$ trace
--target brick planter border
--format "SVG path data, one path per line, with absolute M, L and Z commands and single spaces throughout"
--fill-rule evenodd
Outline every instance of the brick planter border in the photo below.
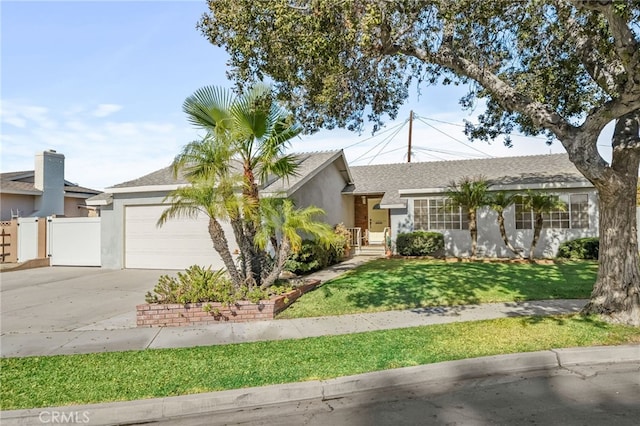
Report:
M 304 284 L 285 294 L 255 303 L 248 301 L 239 301 L 230 306 L 218 302 L 179 304 L 141 304 L 136 306 L 137 315 L 136 322 L 138 327 L 176 327 L 194 325 L 204 325 L 225 322 L 244 322 L 274 319 L 276 314 L 285 309 L 298 298 L 319 285 L 321 280 L 309 280 Z M 202 308 L 206 306 L 210 306 L 209 312 Z

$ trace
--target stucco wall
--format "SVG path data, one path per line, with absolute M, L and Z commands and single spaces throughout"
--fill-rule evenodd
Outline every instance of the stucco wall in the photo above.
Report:
M 352 196 L 342 195 L 341 192 L 346 184 L 335 163 L 327 167 L 312 178 L 290 196 L 293 199 L 298 207 L 306 207 L 312 205 L 325 209 L 326 215 L 321 219 L 333 226 L 341 222 L 348 226 L 353 226 L 353 205 Z
M 580 189 L 553 192 L 559 194 L 588 194 L 589 200 L 589 229 L 569 229 L 543 228 L 540 238 L 535 251 L 535 257 L 555 258 L 559 246 L 562 242 L 584 237 L 598 237 L 598 222 L 597 195 L 593 189 Z M 497 222 L 497 213 L 486 207 L 479 210 L 478 215 L 478 255 L 486 257 L 514 257 L 513 253 L 506 247 L 501 237 Z M 444 236 L 446 254 L 452 256 L 470 256 L 471 237 L 468 230 L 440 230 Z M 510 242 L 518 249 L 522 249 L 527 255 L 533 236 L 533 230 L 515 230 L 515 206 L 510 206 L 505 212 L 505 229 Z M 413 231 L 413 217 L 414 199 L 420 199 L 441 196 L 441 194 L 432 194 L 408 199 L 408 209 L 391 210 L 392 233 L 394 240 L 398 233 Z
M 6 221 L 11 219 L 12 209 L 16 212 L 18 209 L 20 212 L 20 217 L 30 217 L 34 210 L 34 195 L 8 194 L 0 194 L 0 205 L 1 209 L 0 216 L 0 220 Z
M 64 197 L 64 213 L 65 217 L 88 217 L 89 209 L 84 208 L 78 206 L 86 206 L 85 201 L 83 198 Z

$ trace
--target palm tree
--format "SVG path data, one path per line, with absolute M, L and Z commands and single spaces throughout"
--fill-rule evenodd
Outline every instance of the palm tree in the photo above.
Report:
M 206 139 L 222 147 L 219 151 L 225 153 L 221 158 L 202 156 L 196 142 L 187 146 L 174 162 L 177 168 L 188 167 L 194 176 L 205 176 L 212 174 L 236 173 L 234 163 L 241 172 L 242 181 L 240 186 L 243 200 L 240 220 L 231 222 L 241 252 L 245 279 L 259 284 L 266 261 L 265 252 L 257 249 L 254 243 L 257 230 L 260 226 L 258 177 L 262 183 L 272 177 L 285 178 L 295 175 L 297 164 L 293 156 L 284 154 L 289 141 L 300 133 L 301 129 L 293 120 L 291 115 L 279 106 L 270 88 L 264 85 L 256 85 L 246 92 L 236 96 L 231 92 L 222 88 L 209 86 L 199 89 L 184 101 L 183 109 L 191 123 L 206 132 Z
M 477 210 L 481 207 L 487 204 L 487 194 L 489 187 L 488 181 L 484 177 L 480 176 L 475 178 L 464 177 L 458 182 L 453 181 L 447 189 L 446 194 L 451 207 L 464 209 L 467 215 L 472 244 L 471 245 L 471 258 L 475 258 L 477 250 Z
M 543 215 L 555 211 L 566 211 L 566 204 L 560 200 L 558 196 L 556 195 L 528 190 L 526 194 L 520 196 L 520 199 L 525 209 L 530 209 L 535 216 L 533 237 L 530 249 L 529 259 L 534 259 L 534 252 L 542 230 L 544 222 L 544 218 Z
M 288 199 L 269 198 L 261 200 L 262 224 L 256 235 L 256 243 L 260 248 L 265 249 L 269 243 L 274 252 L 274 264 L 268 275 L 263 279 L 260 287 L 264 289 L 273 284 L 283 270 L 290 253 L 299 251 L 302 246 L 302 234 L 316 238 L 328 246 L 334 241 L 335 237 L 332 227 L 323 222 L 316 221 L 315 217 L 326 214 L 323 210 L 314 206 L 310 206 L 302 209 L 296 209 L 293 202 Z
M 209 218 L 208 230 L 213 246 L 223 261 L 231 279 L 235 287 L 239 289 L 244 281 L 238 272 L 231 254 L 226 236 L 220 222 L 222 220 L 230 220 L 230 213 L 238 210 L 236 203 L 239 198 L 230 196 L 233 192 L 233 182 L 220 180 L 215 182 L 209 180 L 192 183 L 192 185 L 181 187 L 171 192 L 164 200 L 170 200 L 171 204 L 168 208 L 164 210 L 157 222 L 157 226 L 162 226 L 167 220 L 178 217 L 186 217 L 195 218 L 202 212 Z
M 487 201 L 488 204 L 493 210 L 497 212 L 497 220 L 502 238 L 507 248 L 515 254 L 518 258 L 522 257 L 521 253 L 514 248 L 510 242 L 506 233 L 505 225 L 504 212 L 507 208 L 516 202 L 517 198 L 517 194 L 511 194 L 501 191 L 489 197 Z

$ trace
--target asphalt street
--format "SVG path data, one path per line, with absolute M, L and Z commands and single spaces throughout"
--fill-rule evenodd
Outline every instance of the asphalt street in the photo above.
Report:
M 563 368 L 510 375 L 497 375 L 476 379 L 448 382 L 427 382 L 415 385 L 381 389 L 322 400 L 298 401 L 287 404 L 260 406 L 205 415 L 177 418 L 149 424 L 160 425 L 202 426 L 207 425 L 321 426 L 330 425 L 368 426 L 375 425 L 531 425 L 637 425 L 640 418 L 640 361 L 636 363 L 609 364 Z

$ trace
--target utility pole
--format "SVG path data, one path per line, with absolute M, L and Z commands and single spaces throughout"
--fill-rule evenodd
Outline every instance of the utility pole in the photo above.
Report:
M 413 116 L 413 112 L 411 109 L 410 113 L 409 122 L 408 144 L 408 153 L 407 158 L 409 164 L 411 161 L 412 138 L 412 128 Z

